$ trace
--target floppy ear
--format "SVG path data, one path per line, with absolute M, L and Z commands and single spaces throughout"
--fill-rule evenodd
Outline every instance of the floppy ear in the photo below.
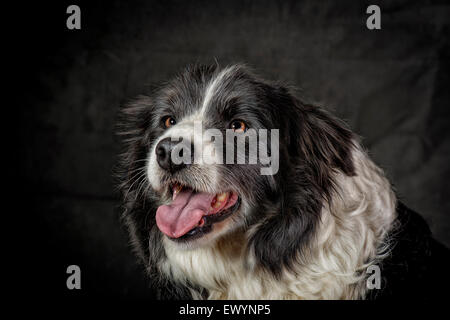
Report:
M 147 189 L 144 188 L 145 178 L 145 168 L 150 140 L 148 131 L 151 119 L 151 112 L 153 109 L 153 102 L 151 98 L 147 96 L 140 96 L 122 107 L 119 111 L 116 128 L 116 134 L 120 141 L 121 151 L 114 172 L 116 183 L 120 192 L 123 203 L 123 209 L 122 220 L 129 230 L 134 250 L 144 263 L 148 264 L 149 251 L 148 247 L 149 231 L 152 227 L 153 219 L 147 217 L 148 212 L 156 212 L 153 201 L 143 201 L 142 193 Z
M 282 115 L 280 125 L 284 127 L 283 134 L 288 135 L 280 140 L 280 150 L 280 170 L 276 178 L 280 190 L 277 204 L 257 229 L 250 240 L 250 244 L 257 260 L 261 265 L 276 275 L 280 275 L 283 268 L 291 268 L 295 260 L 299 264 L 307 255 L 309 247 L 314 238 L 324 201 L 330 201 L 334 182 L 333 178 L 335 170 L 339 170 L 348 175 L 354 175 L 354 170 L 351 155 L 352 145 L 352 133 L 339 121 L 317 107 L 304 105 L 285 89 L 281 88 L 277 90 L 276 101 L 270 103 L 278 107 Z
M 145 156 L 146 148 L 148 145 L 148 138 L 147 134 L 151 119 L 151 112 L 153 108 L 153 102 L 151 98 L 147 96 L 141 95 L 121 108 L 119 112 L 116 128 L 116 134 L 120 140 L 122 151 L 120 158 L 119 169 L 123 170 L 120 175 L 124 174 L 127 175 L 127 171 L 134 170 L 136 167 L 144 165 L 136 162 Z M 118 177 L 122 180 L 124 176 Z
M 300 122 L 299 135 L 295 138 L 293 147 L 297 146 L 300 157 L 315 167 L 322 169 L 327 172 L 319 172 L 319 179 L 326 179 L 326 175 L 337 169 L 348 175 L 354 175 L 354 168 L 351 155 L 351 151 L 354 146 L 352 133 L 343 122 L 329 114 L 321 108 L 309 105 L 304 105 L 299 108 Z M 300 105 L 299 101 L 296 105 Z

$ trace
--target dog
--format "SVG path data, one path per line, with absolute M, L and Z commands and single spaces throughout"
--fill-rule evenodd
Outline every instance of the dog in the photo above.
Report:
M 129 232 L 133 249 L 145 268 L 160 299 L 353 299 L 417 298 L 418 292 L 432 298 L 436 282 L 442 283 L 445 272 L 439 270 L 448 258 L 448 250 L 433 239 L 424 220 L 400 202 L 384 173 L 370 158 L 357 137 L 344 123 L 319 107 L 303 103 L 295 94 L 293 89 L 278 83 L 264 80 L 246 66 L 238 64 L 226 67 L 198 65 L 188 67 L 176 77 L 150 95 L 141 95 L 121 108 L 117 132 L 123 144 L 117 171 L 118 184 L 123 202 L 123 221 Z M 234 146 L 237 140 L 213 141 L 200 134 L 207 129 L 224 135 L 230 132 L 239 138 L 251 130 L 277 130 L 277 148 L 273 148 L 274 136 L 266 139 L 267 154 L 278 157 L 279 164 L 272 174 L 262 174 L 263 162 L 250 163 L 247 153 L 239 163 L 225 163 L 218 161 L 173 161 L 173 152 L 183 139 L 185 160 L 192 160 L 199 149 L 216 160 L 222 156 L 212 152 L 214 146 Z M 248 151 L 250 142 L 246 140 L 244 150 Z M 199 134 L 195 124 L 202 126 Z

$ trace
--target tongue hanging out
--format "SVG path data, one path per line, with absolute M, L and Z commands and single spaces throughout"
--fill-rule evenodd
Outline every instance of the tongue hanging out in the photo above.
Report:
M 197 226 L 201 224 L 203 216 L 211 214 L 215 214 L 233 205 L 237 199 L 237 195 L 232 194 L 230 198 L 228 193 L 223 193 L 218 195 L 201 192 L 194 193 L 192 189 L 176 187 L 174 190 L 174 195 L 172 203 L 168 205 L 163 205 L 158 208 L 156 214 L 156 222 L 160 230 L 168 236 L 173 238 L 177 238 L 182 236 Z

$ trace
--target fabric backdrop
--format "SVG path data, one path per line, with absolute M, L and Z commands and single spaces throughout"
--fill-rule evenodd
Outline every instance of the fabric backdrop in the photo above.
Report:
M 118 149 L 118 141 L 112 134 L 119 105 L 141 93 L 147 93 L 191 63 L 246 63 L 267 79 L 280 80 L 300 88 L 300 94 L 306 100 L 323 106 L 345 120 L 361 138 L 373 158 L 386 172 L 401 199 L 426 219 L 437 239 L 450 247 L 449 190 L 450 172 L 449 101 L 449 25 L 450 7 L 446 1 L 372 1 L 381 7 L 381 30 L 370 31 L 366 27 L 368 3 L 354 1 L 223 1 L 117 1 L 99 2 L 77 1 L 81 9 L 81 30 L 66 30 L 66 8 L 73 2 L 63 1 L 55 5 L 34 4 L 27 12 L 18 9 L 8 14 L 21 16 L 22 24 L 12 25 L 23 33 L 10 44 L 26 46 L 18 54 L 17 76 L 24 89 L 20 97 L 20 149 L 19 154 L 22 206 L 30 208 L 25 219 L 37 232 L 28 249 L 39 262 L 45 287 L 53 294 L 104 295 L 135 297 L 154 297 L 141 268 L 131 252 L 126 233 L 119 221 L 119 200 L 110 176 Z M 76 293 L 65 290 L 66 266 L 78 264 L 82 272 L 82 290 Z

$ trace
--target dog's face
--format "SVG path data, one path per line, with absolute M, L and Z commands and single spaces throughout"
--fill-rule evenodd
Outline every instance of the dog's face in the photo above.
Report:
M 277 191 L 274 174 L 265 175 L 261 173 L 262 164 L 259 158 L 252 162 L 248 160 L 256 149 L 250 144 L 263 143 L 273 163 L 278 155 L 278 150 L 272 150 L 272 146 L 278 147 L 278 141 L 270 141 L 271 129 L 279 129 L 281 124 L 277 112 L 266 97 L 269 93 L 269 87 L 255 81 L 250 74 L 239 67 L 231 67 L 221 70 L 213 68 L 189 69 L 162 89 L 155 99 L 150 131 L 154 138 L 147 156 L 148 161 L 146 170 L 149 183 L 159 199 L 160 203 L 156 213 L 157 227 L 170 239 L 181 245 L 191 247 L 210 243 L 215 239 L 225 234 L 246 226 L 256 213 L 254 209 L 261 203 L 269 202 Z M 253 141 L 248 137 L 250 132 L 257 138 L 260 129 L 269 129 L 264 137 Z M 244 141 L 244 152 L 239 154 L 236 143 Z M 231 144 L 233 155 L 227 153 Z M 247 140 L 238 140 L 245 136 Z M 184 158 L 176 159 L 181 154 Z
M 161 236 L 166 237 L 182 250 L 212 244 L 220 237 L 241 231 L 245 233 L 243 247 L 252 252 L 256 262 L 276 274 L 305 251 L 315 233 L 323 205 L 332 192 L 334 175 L 337 170 L 348 175 L 354 174 L 351 152 L 353 145 L 351 132 L 340 122 L 319 108 L 303 104 L 285 87 L 265 81 L 255 76 L 244 67 L 234 66 L 223 69 L 212 67 L 197 66 L 189 68 L 151 97 L 143 96 L 123 108 L 119 134 L 125 137 L 119 175 L 126 209 L 124 215 L 137 250 L 148 265 L 164 257 L 164 249 L 161 245 Z M 252 161 L 255 141 L 244 139 L 244 153 L 239 153 L 239 139 L 251 133 L 257 136 L 256 161 Z M 270 166 L 272 170 L 267 174 L 262 171 Z M 265 136 L 260 133 L 268 129 Z

